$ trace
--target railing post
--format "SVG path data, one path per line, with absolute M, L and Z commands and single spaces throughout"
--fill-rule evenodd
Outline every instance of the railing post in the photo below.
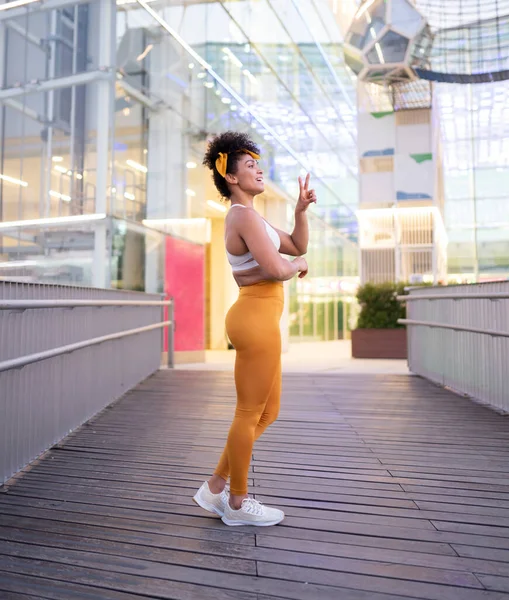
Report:
M 170 299 L 171 303 L 168 307 L 168 319 L 170 323 L 168 327 L 168 341 L 167 364 L 168 368 L 173 369 L 175 365 L 174 360 L 174 333 L 175 329 L 174 312 L 174 300 L 172 296 Z

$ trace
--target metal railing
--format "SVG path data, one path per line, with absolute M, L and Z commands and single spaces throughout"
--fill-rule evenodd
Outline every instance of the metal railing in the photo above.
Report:
M 155 294 L 40 284 L 0 282 L 0 484 L 140 382 L 160 367 L 165 343 L 164 332 L 168 332 L 167 366 L 173 366 L 173 303 Z
M 407 318 L 398 321 L 407 326 L 409 370 L 439 384 L 491 406 L 502 412 L 509 412 L 509 387 L 506 380 L 506 375 L 509 364 L 509 282 L 411 289 L 408 296 L 399 296 L 399 300 L 406 303 Z

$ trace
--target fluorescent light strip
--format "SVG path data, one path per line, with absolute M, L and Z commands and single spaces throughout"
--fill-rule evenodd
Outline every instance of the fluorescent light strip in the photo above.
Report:
M 379 59 L 382 64 L 385 64 L 385 60 L 383 54 L 380 44 L 377 42 L 375 45 L 376 51 Z
M 68 170 L 66 168 L 59 165 L 58 165 L 54 167 L 55 170 L 66 175 Z
M 37 265 L 36 261 L 30 260 L 26 260 L 24 261 L 15 261 L 1 262 L 0 264 L 0 268 L 19 268 L 31 266 L 37 266 Z
M 227 55 L 234 64 L 240 68 L 242 68 L 243 64 L 235 55 L 229 48 L 225 47 L 224 49 L 223 47 L 223 52 Z
M 227 208 L 224 206 L 215 201 L 211 200 L 207 200 L 207 205 L 221 212 L 227 212 Z
M 129 158 L 126 162 L 127 165 L 141 172 L 146 174 L 148 170 L 147 167 L 144 166 L 130 159 Z
M 258 80 L 256 78 L 248 69 L 244 69 L 243 72 L 243 73 L 252 83 L 257 84 L 258 84 Z
M 357 14 L 355 18 L 357 20 L 374 4 L 375 0 L 367 0 L 361 7 Z
M 153 48 L 153 44 L 149 44 L 142 53 L 138 56 L 136 60 L 139 62 L 141 62 L 149 53 Z
M 61 200 L 66 202 L 70 202 L 71 201 L 71 197 L 67 195 L 59 193 L 59 192 L 52 190 L 50 190 L 49 193 L 50 196 Z
M 14 0 L 6 4 L 1 4 L 0 7 L 0 11 L 8 10 L 14 8 L 20 7 L 31 4 L 36 2 L 40 2 L 42 0 Z
M 11 229 L 33 226 L 50 225 L 63 225 L 84 222 L 98 221 L 106 218 L 106 214 L 102 213 L 93 213 L 95 214 L 78 215 L 63 217 L 45 218 L 14 221 L 8 221 L 0 222 L 0 230 Z
M 135 199 L 135 195 L 127 192 L 126 193 L 125 191 L 124 196 L 126 199 L 134 201 Z
M 142 223 L 146 225 L 163 224 L 167 224 L 169 225 L 173 223 L 178 224 L 202 224 L 207 222 L 206 218 L 200 217 L 202 218 L 163 218 L 143 219 Z
M 22 187 L 27 187 L 28 183 L 24 181 L 11 177 L 6 175 L 0 174 L 0 179 L 4 181 L 18 185 Z

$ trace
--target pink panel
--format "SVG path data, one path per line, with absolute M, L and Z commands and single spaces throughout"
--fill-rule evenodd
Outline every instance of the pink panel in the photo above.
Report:
M 176 325 L 175 338 L 175 351 L 195 351 L 204 349 L 205 272 L 205 247 L 187 241 L 173 238 L 168 236 L 166 240 L 165 281 L 165 296 L 174 298 L 175 321 Z

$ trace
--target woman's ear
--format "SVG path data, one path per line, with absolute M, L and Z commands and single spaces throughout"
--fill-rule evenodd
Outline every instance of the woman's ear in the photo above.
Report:
M 225 178 L 226 182 L 230 184 L 237 184 L 238 182 L 237 178 L 235 175 L 228 173 L 226 173 Z

